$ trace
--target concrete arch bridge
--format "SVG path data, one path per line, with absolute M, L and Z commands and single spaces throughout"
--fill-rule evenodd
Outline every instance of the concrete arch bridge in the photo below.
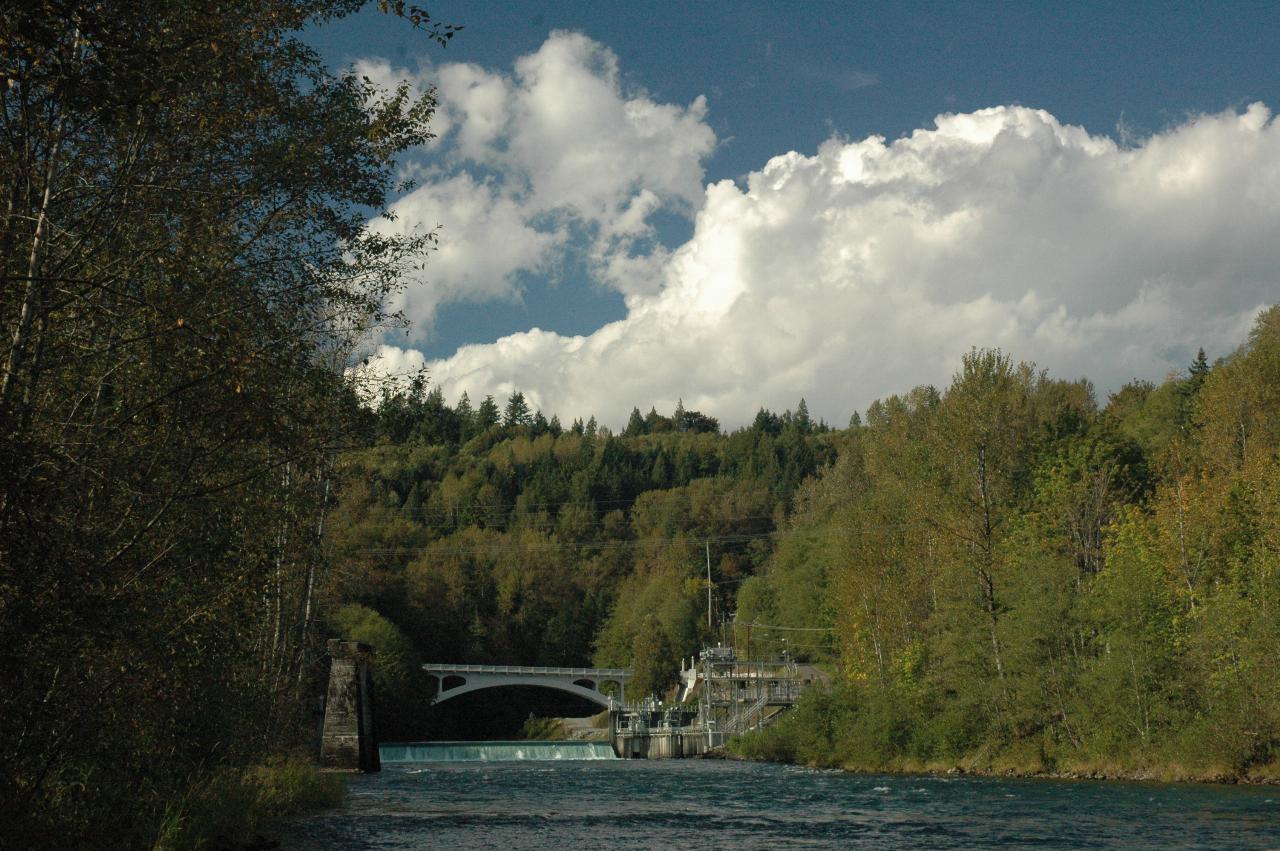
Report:
M 536 686 L 554 689 L 584 698 L 604 707 L 609 707 L 613 698 L 601 691 L 601 687 L 611 683 L 617 686 L 617 702 L 625 701 L 625 689 L 634 672 L 630 669 L 607 669 L 451 664 L 430 664 L 423 664 L 422 669 L 436 680 L 437 689 L 432 705 L 481 689 L 509 686 Z

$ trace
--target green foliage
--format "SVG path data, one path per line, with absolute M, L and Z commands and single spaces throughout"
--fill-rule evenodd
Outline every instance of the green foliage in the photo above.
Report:
M 745 733 L 731 740 L 728 747 L 731 752 L 746 758 L 785 762 L 794 762 L 817 766 L 839 766 L 843 764 L 843 751 L 849 744 L 844 735 L 848 725 L 858 713 L 857 692 L 850 689 L 827 690 L 819 687 L 808 691 L 792 711 L 764 730 Z
M 373 678 L 375 701 L 375 716 L 379 737 L 388 740 L 403 740 L 411 736 L 430 697 L 427 677 L 421 670 L 422 660 L 413 644 L 395 624 L 372 609 L 358 604 L 346 604 L 333 611 L 329 618 L 329 636 L 363 642 L 374 648 Z
M 523 725 L 519 738 L 527 740 L 556 741 L 565 739 L 566 735 L 563 723 L 557 718 L 530 717 Z
M 502 423 L 504 428 L 511 429 L 522 426 L 528 426 L 532 420 L 530 411 L 523 394 L 517 391 L 512 394 L 504 410 Z
M 80 4 L 38 0 L 9 7 L 0 19 L 4 82 L 0 166 L 1 321 L 7 346 L 0 368 L 0 640 L 7 662 L 0 697 L 0 815 L 6 842 L 21 847 L 143 847 L 155 837 L 167 803 L 308 734 L 318 661 L 317 617 L 327 561 L 323 538 L 333 499 L 332 447 L 373 426 L 342 374 L 367 331 L 397 321 L 381 307 L 409 268 L 421 265 L 433 237 L 385 238 L 367 227 L 368 216 L 383 210 L 399 153 L 426 140 L 434 100 L 412 96 L 407 85 L 383 92 L 354 74 L 332 75 L 296 31 L 357 10 L 359 2 L 310 0 Z
M 1088 381 L 1059 381 L 996 350 L 972 350 L 947 388 L 920 387 L 876 402 L 846 432 L 811 420 L 803 400 L 794 412 L 760 411 L 750 426 L 724 435 L 679 405 L 671 417 L 635 408 L 620 437 L 581 421 L 559 433 L 537 416 L 475 431 L 409 427 L 405 444 L 352 452 L 344 466 L 340 518 L 328 533 L 339 558 L 328 593 L 387 612 L 421 654 L 456 660 L 634 666 L 638 693 L 672 685 L 681 658 L 722 637 L 756 657 L 788 652 L 794 659 L 832 664 L 838 678 L 768 730 L 738 738 L 732 747 L 748 756 L 871 769 L 962 767 L 983 770 L 1145 770 L 1172 777 L 1245 775 L 1273 770 L 1280 748 L 1280 617 L 1280 392 L 1280 309 L 1263 311 L 1246 346 L 1211 367 L 1203 356 L 1159 386 L 1134 382 L 1098 408 Z M 711 562 L 713 625 L 706 620 L 708 554 Z M 422 387 L 419 420 L 426 418 L 432 394 Z M 461 401 L 452 413 L 461 423 L 471 416 Z M 732 610 L 737 620 L 721 627 L 715 617 Z
M 1201 353 L 1184 376 L 1173 376 L 1161 386 L 1129 384 L 1097 411 L 1087 382 L 1060 383 L 997 352 L 974 351 L 943 394 L 926 387 L 870 405 L 865 423 L 839 442 L 839 457 L 798 489 L 790 526 L 766 569 L 742 585 L 738 612 L 795 625 L 829 607 L 843 679 L 830 696 L 805 702 L 790 718 L 734 744 L 743 755 L 872 769 L 962 766 L 979 769 L 1149 771 L 1172 778 L 1240 776 L 1271 771 L 1280 748 L 1277 588 L 1280 545 L 1280 309 L 1263 311 L 1246 346 L 1212 367 Z M 753 429 L 779 431 L 780 422 L 763 411 Z
M 679 658 L 695 653 L 705 634 L 704 587 L 698 576 L 696 547 L 686 539 L 678 538 L 671 544 L 652 554 L 646 568 L 627 577 L 619 587 L 613 611 L 599 632 L 594 660 L 596 664 L 606 667 L 640 664 L 650 665 L 648 681 L 641 684 L 648 690 L 663 688 L 679 669 Z
M 759 658 L 778 658 L 784 652 L 797 661 L 830 660 L 836 651 L 831 631 L 834 621 L 832 578 L 838 571 L 840 549 L 837 535 L 796 528 L 782 538 L 763 572 L 747 578 L 740 588 L 737 599 L 738 640 L 743 640 L 748 624 L 752 625 L 750 638 L 752 655 Z M 786 629 L 772 629 L 769 625 L 783 625 Z
M 658 679 L 668 679 L 682 655 L 693 654 L 706 637 L 706 556 L 711 555 L 715 616 L 729 611 L 738 585 L 765 565 L 779 508 L 776 483 L 754 475 L 736 452 L 755 450 L 756 443 L 720 434 L 709 418 L 679 406 L 674 417 L 640 417 L 630 436 L 614 437 L 581 422 L 567 431 L 552 428 L 552 421 L 494 424 L 465 441 L 470 402 L 463 399 L 435 419 L 464 423 L 457 431 L 424 426 L 429 410 L 440 405 L 438 388 L 408 386 L 404 403 L 378 409 L 370 447 L 348 453 L 341 464 L 342 481 L 327 538 L 338 558 L 321 591 L 331 603 L 354 602 L 377 610 L 398 625 L 424 658 L 507 663 L 583 665 L 593 658 L 629 665 L 644 614 L 655 614 L 671 650 L 658 654 L 671 663 Z M 813 468 L 829 435 L 825 427 L 786 413 L 791 443 L 770 448 L 770 457 L 797 472 Z M 376 425 L 386 415 L 398 423 L 407 408 L 415 414 L 393 429 Z M 393 431 L 403 437 L 399 443 L 386 443 Z
M 649 614 L 642 619 L 635 632 L 629 661 L 634 673 L 631 683 L 632 699 L 651 694 L 661 695 L 678 682 L 679 660 L 666 629 L 655 615 Z
M 154 847 L 155 851 L 201 848 L 213 845 L 250 845 L 257 839 L 259 832 L 270 820 L 335 806 L 342 801 L 346 790 L 343 778 L 339 775 L 322 773 L 306 759 L 296 755 L 267 764 L 254 766 L 246 770 L 224 769 L 192 789 L 180 802 L 171 804 L 165 813 Z

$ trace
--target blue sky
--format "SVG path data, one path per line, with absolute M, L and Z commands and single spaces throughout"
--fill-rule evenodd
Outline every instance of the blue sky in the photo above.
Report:
M 1275 4 L 830 4 L 560 2 L 553 4 L 430 4 L 434 17 L 466 27 L 445 50 L 374 9 L 307 34 L 331 64 L 442 87 L 441 141 L 409 158 L 426 190 L 404 204 L 400 217 L 436 225 L 451 252 L 401 305 L 416 323 L 385 361 L 389 369 L 426 363 L 451 397 L 524 390 L 549 411 L 621 422 L 632 405 L 672 408 L 677 397 L 735 424 L 760 405 L 786 408 L 805 395 L 814 411 L 840 424 L 876 397 L 921 383 L 945 383 L 969 345 L 998 345 L 1067 377 L 1087 372 L 1104 392 L 1133 377 L 1158 380 L 1201 345 L 1219 355 L 1234 345 L 1256 309 L 1280 293 L 1263 272 L 1274 259 L 1266 232 L 1274 206 L 1258 189 L 1277 177 L 1274 121 L 1249 105 L 1277 106 L 1280 12 Z M 862 168 L 835 181 L 854 188 L 833 195 L 828 178 L 872 136 L 884 142 L 865 156 L 899 177 L 895 189 Z M 1180 166 L 1196 185 L 1162 195 Z M 941 130 L 937 115 L 982 115 L 1004 110 Z M 559 120 L 582 126 L 577 136 L 547 129 Z M 794 151 L 800 158 L 781 163 L 765 178 L 770 159 Z M 972 268 L 992 268 L 990 287 L 978 282 Z M 878 370 L 849 363 L 892 359 Z M 578 196 L 558 207 L 550 192 Z

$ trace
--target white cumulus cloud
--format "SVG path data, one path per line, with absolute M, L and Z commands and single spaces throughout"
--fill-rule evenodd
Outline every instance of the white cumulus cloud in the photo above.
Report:
M 424 377 L 426 360 L 420 352 L 412 349 L 403 349 L 385 344 L 378 346 L 360 363 L 346 370 L 347 377 L 354 382 L 357 392 L 367 401 L 376 403 L 384 391 L 392 393 L 408 389 L 415 377 Z
M 936 118 L 935 125 L 895 141 L 831 139 L 811 156 L 793 152 L 774 157 L 739 186 L 726 180 L 689 194 L 712 138 L 702 128 L 701 101 L 681 110 L 619 95 L 613 55 L 582 37 L 561 34 L 520 64 L 501 92 L 506 124 L 499 131 L 475 130 L 474 156 L 526 179 L 516 196 L 525 210 L 547 210 L 558 192 L 575 215 L 600 225 L 600 240 L 624 241 L 644 223 L 652 198 L 696 207 L 693 237 L 674 251 L 631 260 L 596 244 L 601 274 L 629 296 L 627 317 L 586 336 L 564 336 L 536 329 L 462 349 L 427 366 L 449 398 L 522 390 L 539 406 L 564 418 L 593 414 L 619 426 L 633 405 L 672 409 L 678 399 L 731 425 L 747 422 L 761 404 L 779 410 L 806 396 L 812 412 L 840 425 L 875 398 L 923 383 L 945 384 L 970 346 L 997 346 L 1065 377 L 1089 376 L 1105 391 L 1135 377 L 1156 379 L 1187 364 L 1199 346 L 1218 355 L 1241 343 L 1258 308 L 1280 299 L 1280 129 L 1264 106 L 1192 118 L 1131 148 L 1063 123 L 1045 111 L 1007 106 Z M 549 103 L 557 90 L 614 112 L 571 133 L 567 102 Z M 494 266 L 536 263 L 559 243 L 552 235 Z M 682 163 L 659 164 L 675 137 L 685 140 Z M 495 205 L 505 196 L 474 180 L 467 191 L 490 191 Z M 574 177 L 580 171 L 615 175 L 613 182 Z M 450 121 L 464 127 L 473 112 L 463 110 Z M 627 157 L 614 157 L 611 145 L 631 145 Z
M 544 272 L 561 260 L 570 234 L 587 245 L 582 255 L 602 286 L 615 287 L 628 296 L 653 293 L 661 283 L 655 272 L 668 256 L 654 240 L 650 217 L 661 209 L 689 217 L 696 209 L 704 193 L 702 160 L 715 148 L 715 136 L 705 122 L 706 105 L 703 97 L 686 106 L 659 103 L 621 81 L 615 54 L 582 34 L 554 31 L 537 51 L 518 59 L 511 74 L 497 73 L 472 64 L 454 63 L 408 72 L 378 58 L 357 62 L 356 72 L 389 89 L 405 78 L 419 94 L 435 84 L 439 107 L 432 126 L 438 137 L 427 146 L 428 161 L 407 164 L 421 186 L 392 205 L 393 221 L 376 220 L 372 228 L 383 233 L 427 232 L 438 227 L 439 248 L 425 271 L 391 304 L 412 320 L 420 337 L 428 334 L 438 306 L 450 302 L 519 299 L 531 273 Z
M 519 298 L 518 273 L 547 265 L 555 249 L 565 241 L 564 230 L 532 228 L 520 203 L 491 181 L 481 181 L 466 172 L 425 183 L 392 205 L 393 219 L 377 219 L 370 228 L 383 235 L 424 233 L 435 229 L 438 239 L 437 250 L 431 254 L 428 268 L 390 301 L 389 307 L 420 323 L 428 323 L 440 304 L 447 302 L 480 301 Z

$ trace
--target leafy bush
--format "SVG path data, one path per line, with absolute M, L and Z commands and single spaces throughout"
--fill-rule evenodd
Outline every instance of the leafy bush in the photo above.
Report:
M 340 775 L 323 773 L 301 756 L 292 756 L 281 760 L 241 771 L 223 769 L 195 784 L 186 799 L 168 808 L 154 847 L 156 851 L 205 848 L 214 843 L 227 844 L 249 843 L 269 820 L 338 805 L 345 795 L 345 783 Z

